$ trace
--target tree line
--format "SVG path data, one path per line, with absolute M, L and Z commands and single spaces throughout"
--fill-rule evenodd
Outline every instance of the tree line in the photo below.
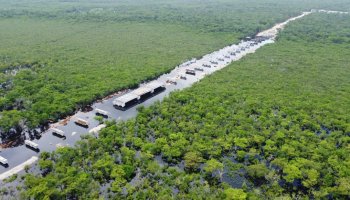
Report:
M 312 15 L 288 26 L 276 43 L 272 44 L 216 73 L 204 79 L 190 88 L 173 93 L 163 101 L 148 108 L 140 107 L 138 116 L 134 119 L 120 123 L 108 122 L 108 127 L 102 130 L 98 138 L 87 135 L 73 148 L 62 148 L 52 153 L 43 153 L 39 162 L 41 172 L 37 174 L 28 174 L 24 179 L 24 197 L 31 198 L 73 199 L 78 198 L 91 199 L 101 197 L 119 199 L 257 199 L 283 198 L 346 199 L 349 195 L 350 175 L 349 144 L 350 128 L 349 107 L 350 103 L 349 54 L 347 45 L 334 42 L 333 37 L 348 37 L 341 34 L 349 25 L 349 19 L 342 16 Z M 243 182 L 239 187 L 235 186 L 228 180 L 237 176 L 242 178 Z M 325 21 L 328 25 L 325 32 L 317 32 L 323 26 Z M 307 35 L 297 29 L 311 29 Z M 331 32 L 332 37 L 325 42 L 323 38 Z M 320 35 L 319 40 L 314 40 L 315 34 Z

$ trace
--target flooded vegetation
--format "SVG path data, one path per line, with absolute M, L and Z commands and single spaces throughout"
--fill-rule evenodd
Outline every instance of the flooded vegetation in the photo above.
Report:
M 139 3 L 128 1 L 116 2 L 112 1 L 100 2 L 89 0 L 82 2 L 69 2 L 55 0 L 48 2 L 41 0 L 10 1 L 2 0 L 0 10 L 0 25 L 2 29 L 0 39 L 3 48 L 0 49 L 0 69 L 35 63 L 46 66 L 33 72 L 25 70 L 13 77 L 13 82 L 0 81 L 8 89 L 0 91 L 0 132 L 2 137 L 7 138 L 16 133 L 21 134 L 23 130 L 39 128 L 70 115 L 100 99 L 123 89 L 135 87 L 142 81 L 151 80 L 171 70 L 177 65 L 191 58 L 197 58 L 210 52 L 239 41 L 248 36 L 252 37 L 263 30 L 270 28 L 277 22 L 281 22 L 306 10 L 324 8 L 335 9 L 347 5 L 347 0 L 336 0 L 336 2 L 312 0 L 306 2 L 302 0 L 286 1 L 265 0 L 267 1 L 252 0 L 248 2 L 225 0 L 215 1 L 209 0 L 204 3 L 199 3 L 195 0 L 184 2 L 180 0 L 170 2 L 135 0 Z
M 281 1 L 274 6 L 267 0 L 259 4 L 256 15 L 262 14 L 258 24 L 253 23 L 243 29 L 234 21 L 235 26 L 228 28 L 227 16 L 219 23 L 209 17 L 206 24 L 201 24 L 201 19 L 180 18 L 181 25 L 167 26 L 166 21 L 176 21 L 179 16 L 172 14 L 158 22 L 156 17 L 140 23 L 137 13 L 144 9 L 132 6 L 136 13 L 124 13 L 124 20 L 134 25 L 120 24 L 118 16 L 109 15 L 117 6 L 110 10 L 105 8 L 91 10 L 91 5 L 72 10 L 66 16 L 67 6 L 52 13 L 48 21 L 45 11 L 32 12 L 26 16 L 31 23 L 39 19 L 48 24 L 50 20 L 63 22 L 69 19 L 71 23 L 83 22 L 86 29 L 76 32 L 83 37 L 99 37 L 94 33 L 108 31 L 104 25 L 124 27 L 127 36 L 136 27 L 136 35 L 151 39 L 156 26 L 162 32 L 144 46 L 153 45 L 151 49 L 141 49 L 136 54 L 131 48 L 123 54 L 129 59 L 119 57 L 120 53 L 102 52 L 105 60 L 94 61 L 85 57 L 73 64 L 78 55 L 67 56 L 54 50 L 46 66 L 37 70 L 27 69 L 3 73 L 13 77 L 13 90 L 3 90 L 1 105 L 15 105 L 10 98 L 16 97 L 16 103 L 24 106 L 1 111 L 0 126 L 3 132 L 2 137 L 0 176 L 2 187 L 0 194 L 5 198 L 12 196 L 27 199 L 115 199 L 272 199 L 277 198 L 346 199 L 349 195 L 349 153 L 348 149 L 350 92 L 349 73 L 349 16 L 346 11 L 311 10 L 310 5 L 320 5 L 311 1 L 307 3 Z M 208 10 L 212 6 L 209 1 L 190 9 L 194 4 L 190 1 L 186 4 L 150 4 L 154 11 L 177 7 L 177 13 L 199 14 L 193 10 Z M 39 50 L 49 44 L 62 44 L 66 52 L 67 30 L 63 30 L 63 36 L 41 43 Z M 25 7 L 22 11 L 1 13 L 0 24 L 24 15 Z M 335 10 L 341 6 L 349 6 L 346 1 L 322 2 L 324 8 Z M 229 1 L 221 0 L 212 11 L 218 13 L 233 5 Z M 270 15 L 265 13 L 266 2 L 269 10 L 277 9 L 272 21 L 264 22 Z M 42 59 L 45 54 L 35 51 L 22 57 Z M 118 55 L 118 59 L 125 59 L 120 66 L 114 67 L 110 63 L 117 64 L 108 56 Z M 32 87 L 43 80 L 47 81 L 46 86 L 38 85 L 39 96 Z M 104 27 L 95 32 L 89 31 L 91 23 Z M 186 30 L 182 38 L 177 38 L 171 31 Z M 91 54 L 80 50 L 88 48 L 78 45 L 76 50 L 86 56 Z M 189 24 L 196 24 L 192 28 L 203 30 L 198 32 L 185 28 Z M 2 66 L 14 57 L 4 55 Z M 241 17 L 252 15 L 247 6 Z M 262 24 L 273 28 L 261 32 Z M 184 48 L 184 41 L 188 48 L 177 55 L 172 55 Z M 16 55 L 15 51 L 6 49 L 5 54 Z M 106 16 L 110 18 L 102 24 L 98 21 Z M 148 26 L 142 23 L 149 23 L 150 32 L 143 32 Z M 86 68 L 73 67 L 77 64 L 85 64 Z M 91 64 L 101 64 L 97 71 Z M 171 35 L 158 41 L 166 32 Z M 62 88 L 60 84 L 65 84 L 73 89 Z M 57 74 L 57 83 L 50 74 Z M 85 82 L 84 78 L 92 78 L 91 83 Z M 208 54 L 214 47 L 222 48 Z M 174 41 L 162 46 L 169 38 Z M 142 68 L 138 68 L 139 62 L 145 62 Z M 98 54 L 93 53 L 91 58 L 97 59 Z M 296 12 L 301 8 L 310 12 Z M 117 24 L 111 25 L 109 20 L 115 20 Z M 87 74 L 74 83 L 81 74 Z M 68 108 L 65 112 L 58 105 Z M 146 60 L 147 55 L 155 61 Z M 222 47 L 232 42 L 237 44 Z M 188 61 L 178 64 L 180 59 Z M 12 3 L 7 3 L 10 11 Z M 101 37 L 102 45 L 107 45 Z M 68 39 L 73 43 L 79 40 Z M 160 55 L 154 57 L 152 52 Z M 40 97 L 46 94 L 47 99 Z
M 260 36 L 253 39 L 229 46 L 204 56 L 200 60 L 193 59 L 178 66 L 172 71 L 159 77 L 156 81 L 159 85 L 159 89 L 148 95 L 140 95 L 140 99 L 136 99 L 138 95 L 132 93 L 145 87 L 148 83 L 144 83 L 137 89 L 124 90 L 94 103 L 84 110 L 80 111 L 74 115 L 60 121 L 56 123 L 48 124 L 44 130 L 33 130 L 36 134 L 27 133 L 15 138 L 11 138 L 6 142 L 2 143 L 2 150 L 1 154 L 9 160 L 10 168 L 0 169 L 0 172 L 8 170 L 25 161 L 40 152 L 45 151 L 49 152 L 61 147 L 68 146 L 72 146 L 79 140 L 82 134 L 91 133 L 97 136 L 101 127 L 100 123 L 106 120 L 114 120 L 118 121 L 125 120 L 136 117 L 139 106 L 147 106 L 151 105 L 155 102 L 160 101 L 172 91 L 179 90 L 189 87 L 194 83 L 214 72 L 223 68 L 232 62 L 237 60 L 263 46 L 273 42 L 269 37 L 264 37 Z M 115 101 L 131 94 L 135 95 L 136 101 L 131 98 L 125 107 L 115 106 Z M 39 146 L 36 148 L 28 147 L 25 143 L 26 138 L 32 141 Z M 102 119 L 97 117 L 102 112 L 108 112 Z M 211 67 L 199 70 L 195 68 L 201 67 L 206 64 Z M 15 153 L 29 150 L 29 153 L 21 154 Z M 187 70 L 191 70 L 195 73 L 188 74 Z M 215 64 L 208 64 L 211 61 L 215 62 Z M 235 52 L 234 56 L 229 54 Z M 223 57 L 229 55 L 227 59 Z M 172 79 L 172 83 L 168 82 Z M 185 77 L 186 79 L 180 78 Z

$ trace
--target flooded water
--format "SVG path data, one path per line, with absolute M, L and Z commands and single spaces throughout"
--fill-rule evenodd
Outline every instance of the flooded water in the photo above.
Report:
M 29 148 L 24 145 L 20 145 L 16 147 L 6 149 L 2 149 L 0 155 L 8 160 L 9 166 L 7 167 L 0 167 L 0 174 L 24 162 L 33 156 L 37 156 L 40 152 L 47 151 L 52 151 L 61 146 L 72 146 L 79 140 L 81 135 L 87 133 L 93 128 L 99 125 L 99 123 L 95 118 L 96 114 L 95 109 L 98 108 L 109 112 L 109 116 L 108 119 L 114 119 L 118 121 L 125 120 L 135 117 L 137 114 L 137 107 L 142 106 L 149 106 L 158 101 L 160 101 L 171 92 L 175 90 L 180 90 L 189 87 L 194 83 L 205 77 L 205 76 L 223 68 L 232 62 L 237 60 L 249 53 L 253 53 L 257 49 L 266 44 L 274 42 L 271 40 L 265 40 L 259 43 L 255 43 L 255 41 L 243 41 L 237 45 L 232 45 L 207 55 L 199 60 L 193 60 L 179 66 L 169 73 L 161 76 L 156 80 L 165 84 L 165 90 L 124 111 L 117 109 L 113 106 L 113 100 L 124 93 L 112 97 L 92 105 L 93 111 L 85 112 L 80 111 L 66 121 L 65 126 L 63 121 L 50 125 L 65 132 L 66 137 L 62 138 L 56 135 L 53 135 L 51 130 L 42 133 L 39 138 L 33 137 L 32 141 L 39 145 L 39 152 Z M 73 120 L 78 118 L 84 119 L 89 122 L 89 127 L 77 126 Z M 195 71 L 195 75 L 186 74 L 186 69 L 191 69 Z M 241 52 L 233 56 L 229 54 L 239 51 Z M 217 64 L 211 64 L 210 61 L 217 62 Z M 203 67 L 203 64 L 207 64 L 207 67 Z
M 130 91 L 125 91 L 117 95 L 113 95 L 102 101 L 94 103 L 91 111 L 85 112 L 80 111 L 66 120 L 49 125 L 64 131 L 65 135 L 63 138 L 53 134 L 51 130 L 45 131 L 38 135 L 26 138 L 22 137 L 18 143 L 22 144 L 15 147 L 5 149 L 1 149 L 0 155 L 8 160 L 8 166 L 0 166 L 0 174 L 8 171 L 30 159 L 34 156 L 38 156 L 41 152 L 46 151 L 50 152 L 60 147 L 67 146 L 73 146 L 79 140 L 81 135 L 86 134 L 97 134 L 88 131 L 98 126 L 99 122 L 95 118 L 96 114 L 95 109 L 97 108 L 109 112 L 108 120 L 114 119 L 118 121 L 125 120 L 135 117 L 139 106 L 149 106 L 169 95 L 169 93 L 175 90 L 180 90 L 189 87 L 193 84 L 206 76 L 227 66 L 231 63 L 238 60 L 249 53 L 253 53 L 258 49 L 263 46 L 274 42 L 274 38 L 278 31 L 268 31 L 263 32 L 256 37 L 247 41 L 242 41 L 238 44 L 234 44 L 204 56 L 199 60 L 194 59 L 183 64 L 177 67 L 169 73 L 159 77 L 157 81 L 165 84 L 165 90 L 144 100 L 136 105 L 124 111 L 116 109 L 113 105 L 113 100 L 118 97 Z M 38 144 L 39 152 L 31 149 L 24 145 L 24 139 L 29 139 Z M 84 127 L 76 125 L 74 119 L 80 118 L 89 122 L 89 127 Z M 194 70 L 195 75 L 186 74 L 186 70 Z M 282 26 L 277 25 L 272 29 L 276 30 L 276 26 L 280 29 L 287 23 L 280 23 L 284 25 Z M 305 12 L 304 14 L 296 17 L 305 16 Z

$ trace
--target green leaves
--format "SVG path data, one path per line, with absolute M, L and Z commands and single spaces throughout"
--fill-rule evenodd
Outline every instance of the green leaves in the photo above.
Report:
M 329 198 L 346 199 L 349 195 L 350 155 L 349 140 L 350 105 L 349 52 L 347 46 L 333 43 L 323 44 L 324 35 L 328 41 L 328 30 L 338 36 L 342 29 L 347 30 L 347 21 L 341 19 L 337 28 L 338 17 L 315 15 L 306 20 L 295 22 L 288 26 L 278 41 L 239 61 L 183 91 L 174 92 L 162 102 L 150 107 L 142 108 L 136 119 L 116 124 L 112 123 L 102 131 L 98 139 L 86 137 L 74 148 L 62 148 L 50 156 L 44 154 L 39 164 L 44 168 L 52 168 L 52 172 L 45 177 L 27 176 L 26 183 L 27 194 L 33 198 L 51 198 L 62 195 L 96 198 L 100 188 L 105 188 L 105 182 L 111 192 L 106 192 L 109 198 L 150 199 L 162 198 L 195 199 L 247 199 L 304 198 L 313 197 L 317 199 Z M 87 84 L 80 75 L 80 69 L 74 69 L 77 79 L 82 83 L 68 83 L 76 86 Z M 119 73 L 127 76 L 128 72 L 137 72 L 137 69 L 120 69 Z M 79 93 L 86 102 L 89 92 L 83 91 Z M 242 185 L 241 189 L 231 187 L 227 184 Z M 326 33 L 317 33 L 327 28 Z M 266 24 L 266 20 L 261 19 L 262 23 Z
M 56 120 L 94 101 L 118 90 L 137 85 L 144 80 L 148 80 L 170 70 L 184 60 L 194 57 L 198 57 L 239 39 L 233 38 L 227 33 L 220 33 L 214 34 L 199 31 L 190 27 L 168 23 L 139 23 L 135 22 L 128 24 L 121 22 L 110 22 L 102 23 L 91 21 L 72 23 L 68 20 L 50 19 L 27 19 L 23 20 L 19 18 L 5 19 L 0 17 L 1 35 L 0 40 L 1 46 L 0 55 L 7 55 L 0 58 L 0 66 L 5 65 L 9 67 L 30 63 L 38 62 L 43 67 L 34 67 L 30 69 L 21 70 L 16 76 L 10 77 L 14 80 L 11 88 L 0 92 L 0 114 L 4 116 L 0 121 L 0 126 L 5 135 L 12 127 L 16 128 L 20 121 L 32 128 L 49 120 Z
M 213 175 L 213 173 L 219 173 L 219 175 L 220 175 L 224 168 L 224 165 L 222 163 L 215 159 L 212 159 L 208 160 L 205 164 L 204 168 L 203 168 L 205 172 L 211 175 Z
M 195 152 L 188 152 L 184 155 L 185 167 L 190 170 L 194 170 L 198 169 L 198 168 L 200 164 L 203 160 L 203 159 L 200 154 L 201 153 Z
M 313 169 L 309 169 L 311 170 L 306 170 L 304 175 L 305 179 L 302 183 L 305 187 L 310 188 L 314 186 L 319 182 L 320 174 L 317 170 Z
M 251 165 L 246 168 L 248 175 L 254 178 L 258 179 L 262 179 L 268 174 L 269 170 L 264 164 L 258 164 L 254 165 Z
M 227 200 L 243 200 L 247 199 L 247 194 L 241 189 L 239 189 L 229 188 L 225 190 L 224 193 L 226 197 L 224 198 Z
M 291 183 L 295 180 L 297 179 L 301 179 L 302 178 L 302 174 L 300 170 L 297 166 L 290 164 L 289 164 L 284 167 L 283 172 L 285 175 L 284 174 L 284 178 L 287 182 Z

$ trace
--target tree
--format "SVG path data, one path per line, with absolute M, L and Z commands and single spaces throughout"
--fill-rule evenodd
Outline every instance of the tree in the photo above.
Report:
M 201 162 L 202 162 L 203 158 L 201 157 L 200 153 L 196 152 L 187 152 L 184 157 L 185 163 L 185 167 L 190 170 L 196 170 Z
M 43 159 L 39 160 L 39 166 L 41 170 L 44 170 L 51 171 L 53 167 L 53 163 L 52 161 L 47 159 L 48 160 L 44 160 Z
M 235 146 L 239 147 L 243 149 L 247 147 L 249 143 L 248 139 L 246 138 L 235 138 L 234 140 Z
M 253 178 L 261 179 L 265 177 L 265 175 L 267 175 L 269 171 L 265 165 L 263 164 L 257 164 L 255 165 L 251 165 L 247 167 L 246 168 L 248 175 Z
M 122 189 L 125 183 L 127 182 L 125 178 L 126 174 L 122 166 L 118 165 L 117 165 L 115 166 L 114 166 L 112 171 L 111 173 L 111 177 L 115 179 L 114 180 L 111 185 L 111 189 L 113 192 L 120 193 L 122 192 Z
M 302 174 L 298 167 L 292 164 L 288 164 L 290 165 L 285 166 L 283 170 L 283 172 L 285 175 L 283 176 L 284 178 L 287 182 L 291 183 L 296 179 L 300 179 L 302 178 Z
M 214 173 L 216 173 L 218 174 L 214 176 L 218 176 L 220 179 L 221 180 L 223 173 L 224 165 L 220 162 L 215 159 L 211 158 L 213 159 L 211 159 L 207 161 L 205 166 L 204 169 L 205 172 L 212 175 L 213 177 Z
M 304 174 L 305 179 L 302 182 L 305 187 L 310 188 L 316 185 L 318 182 L 320 174 L 317 170 L 313 169 L 309 169 L 311 170 L 306 170 Z
M 349 197 L 350 195 L 350 178 L 348 177 L 343 177 L 345 178 L 340 178 L 337 182 L 337 186 L 335 190 L 336 193 L 345 197 L 345 196 Z
M 98 160 L 93 164 L 92 168 L 94 172 L 94 177 L 98 180 L 102 182 L 105 178 L 106 179 L 108 180 L 111 175 L 112 170 L 116 169 L 114 164 L 113 159 L 110 155 L 106 154 L 104 154 L 102 158 Z
M 228 200 L 243 200 L 247 199 L 247 194 L 241 189 L 227 188 L 229 189 L 225 189 L 224 193 L 225 195 L 225 199 Z

